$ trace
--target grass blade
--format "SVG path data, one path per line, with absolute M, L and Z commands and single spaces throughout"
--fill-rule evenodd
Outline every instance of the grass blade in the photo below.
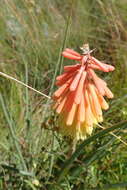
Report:
M 2 95 L 0 93 L 0 100 L 3 111 L 9 127 L 10 133 L 14 143 L 16 150 L 22 164 L 22 169 L 26 171 L 27 171 L 27 168 L 23 157 L 18 143 L 17 138 L 14 131 L 12 122 L 10 118 L 4 102 Z
M 64 166 L 61 170 L 59 174 L 59 175 L 58 181 L 62 181 L 61 180 L 67 173 L 70 167 L 73 162 L 83 151 L 85 146 L 92 142 L 93 141 L 97 140 L 96 139 L 105 135 L 112 131 L 116 130 L 114 129 L 119 129 L 121 127 L 126 126 L 127 128 L 127 120 L 124 121 L 119 123 L 116 123 L 118 124 L 112 126 L 112 127 L 105 129 L 99 132 L 85 140 L 84 141 L 77 149 L 73 154 L 70 159 L 65 162 Z
M 90 153 L 89 154 L 86 158 L 82 160 L 83 167 L 84 165 L 86 169 L 89 165 L 90 165 L 97 160 L 101 159 L 105 156 L 107 155 L 108 151 L 105 151 L 110 147 L 112 147 L 113 150 L 118 147 L 122 142 L 120 141 L 119 145 L 118 144 L 116 145 L 117 144 L 113 145 L 113 144 L 117 139 L 114 135 L 112 138 L 112 134 L 110 140 L 109 139 L 107 143 L 107 140 L 106 143 L 102 146 L 97 149 L 97 150 Z M 83 168 L 81 164 L 81 167 L 78 167 L 78 166 L 72 171 L 74 172 L 71 172 L 73 176 L 80 176 L 83 171 L 84 171 L 84 166 Z M 125 126 L 124 126 L 115 134 L 119 136 L 122 133 L 121 130 L 124 130 Z M 114 146 L 111 146 L 112 145 Z
M 47 95 L 46 95 L 43 93 L 35 89 L 30 86 L 29 86 L 26 84 L 14 78 L 13 77 L 2 72 L 0 72 L 0 75 L 4 77 L 12 80 L 22 85 L 23 86 L 27 87 L 28 88 L 33 91 L 34 91 L 39 94 L 49 99 L 51 99 L 51 97 L 50 97 Z
M 125 187 L 126 189 L 127 185 L 127 182 L 123 182 L 121 183 L 111 184 L 107 184 L 102 187 L 98 187 L 90 189 L 91 190 L 116 190 L 118 187 L 118 190 L 123 189 Z

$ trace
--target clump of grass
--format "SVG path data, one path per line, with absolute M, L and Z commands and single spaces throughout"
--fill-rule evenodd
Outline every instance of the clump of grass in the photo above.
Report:
M 96 57 L 114 65 L 117 70 L 107 77 L 103 76 L 108 82 L 115 95 L 115 99 L 111 102 L 110 109 L 105 113 L 103 126 L 105 130 L 99 128 L 95 130 L 95 135 L 84 141 L 82 145 L 78 144 L 77 149 L 70 159 L 71 163 L 63 175 L 61 170 L 68 159 L 68 153 L 70 145 L 70 140 L 60 136 L 56 131 L 57 127 L 56 117 L 49 106 L 51 102 L 44 98 L 40 95 L 24 87 L 13 81 L 0 77 L 1 86 L 0 111 L 1 130 L 0 131 L 0 152 L 1 164 L 0 171 L 1 175 L 0 184 L 0 189 L 55 189 L 79 189 L 102 188 L 106 184 L 110 184 L 104 188 L 127 186 L 125 183 L 127 177 L 125 169 L 126 167 L 126 146 L 117 138 L 111 135 L 105 135 L 98 138 L 94 138 L 97 134 L 101 134 L 109 127 L 119 126 L 117 130 L 113 131 L 115 135 L 120 136 L 123 141 L 126 141 L 126 126 L 127 110 L 126 96 L 127 80 L 126 70 L 127 66 L 126 59 L 127 59 L 126 50 L 127 41 L 126 24 L 126 7 L 124 1 L 102 1 L 98 0 L 94 1 L 83 0 L 75 1 L 60 1 L 56 0 L 52 2 L 48 0 L 44 1 L 26 0 L 11 0 L 2 0 L 0 11 L 0 67 L 1 71 L 46 94 L 51 95 L 54 88 L 54 83 L 55 75 L 61 71 L 63 65 L 69 62 L 61 60 L 60 53 L 65 46 L 78 50 L 84 41 L 89 42 L 91 49 L 96 47 Z M 61 172 L 61 178 L 58 183 L 57 178 Z M 89 142 L 85 148 L 84 143 Z

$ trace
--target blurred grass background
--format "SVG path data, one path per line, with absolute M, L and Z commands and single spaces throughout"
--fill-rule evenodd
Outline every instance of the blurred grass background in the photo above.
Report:
M 120 122 L 124 122 L 127 117 L 127 34 L 127 0 L 118 1 L 114 0 L 53 0 L 0 0 L 0 70 L 50 96 L 55 89 L 54 82 L 55 75 L 61 71 L 63 65 L 71 64 L 68 60 L 63 60 L 60 55 L 63 48 L 66 47 L 73 48 L 78 52 L 81 45 L 85 42 L 90 44 L 91 49 L 96 48 L 94 55 L 97 58 L 115 66 L 116 70 L 112 73 L 99 73 L 108 83 L 115 97 L 110 103 L 110 109 L 104 113 L 104 121 L 102 126 L 106 128 L 111 127 Z M 108 133 L 102 137 L 95 139 L 84 148 L 82 153 L 71 165 L 67 174 L 63 176 L 62 181 L 57 181 L 59 174 L 67 160 L 71 142 L 57 133 L 57 126 L 56 117 L 51 110 L 51 101 L 30 90 L 20 85 L 1 76 L 0 79 L 0 190 L 35 190 L 39 189 L 46 190 L 63 190 L 116 189 L 127 189 L 127 145 Z M 119 124 L 120 129 L 113 132 L 125 142 L 127 138 L 125 125 Z M 102 129 L 98 127 L 93 133 L 100 132 Z

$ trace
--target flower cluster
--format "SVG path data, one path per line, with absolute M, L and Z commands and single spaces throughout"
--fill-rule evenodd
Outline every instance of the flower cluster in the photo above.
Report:
M 107 86 L 106 82 L 101 79 L 97 75 L 93 70 L 100 70 L 104 72 L 109 72 L 114 70 L 113 66 L 105 64 L 101 62 L 92 56 L 90 55 L 90 51 L 85 52 L 86 49 L 84 49 L 84 54 L 80 55 L 80 54 L 71 49 L 67 48 L 62 53 L 63 56 L 69 59 L 78 61 L 78 63 L 74 65 L 64 66 L 64 73 L 56 78 L 56 85 L 60 88 L 54 92 L 53 97 L 55 101 L 54 108 L 59 115 L 59 123 L 60 131 L 64 134 L 72 138 L 77 140 L 86 138 L 87 134 L 90 135 L 92 131 L 94 126 L 99 122 L 103 121 L 102 113 L 102 109 L 107 110 L 109 106 L 108 105 L 103 96 L 107 96 L 107 98 L 113 98 L 113 94 Z

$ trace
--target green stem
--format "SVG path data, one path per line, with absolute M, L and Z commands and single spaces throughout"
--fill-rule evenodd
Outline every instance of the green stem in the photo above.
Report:
M 72 12 L 73 2 L 75 1 L 72 0 L 71 6 L 68 16 L 66 25 L 64 35 L 63 40 L 59 53 L 59 55 L 55 70 L 55 71 L 52 82 L 50 90 L 49 96 L 51 96 L 53 89 L 56 77 L 58 70 L 59 66 L 60 68 L 59 70 L 61 74 L 63 60 L 63 56 L 61 54 L 64 49 L 66 45 L 68 34 L 70 24 Z
M 60 67 L 60 71 L 61 70 L 63 58 L 61 54 L 63 50 L 65 47 L 67 39 L 68 29 L 69 31 L 69 26 L 71 18 L 72 10 L 73 3 L 74 1 L 72 0 L 72 5 L 70 10 L 69 13 L 67 21 L 65 28 L 65 30 L 63 40 L 59 53 L 58 61 L 57 62 L 54 75 L 52 81 L 49 94 L 48 96 L 50 97 L 53 91 L 53 89 L 56 77 L 59 67 Z M 41 123 L 45 122 L 44 121 L 44 119 L 46 115 L 48 109 L 48 105 L 49 105 L 51 100 L 49 98 L 46 102 L 43 112 Z M 38 148 L 41 143 L 42 133 L 42 129 L 41 127 L 40 133 L 38 139 L 39 139 L 37 145 Z M 37 152 L 39 152 L 39 149 L 37 149 Z
M 3 99 L 2 95 L 0 93 L 0 100 L 4 114 L 6 119 L 9 126 L 10 133 L 12 137 L 16 150 L 19 156 L 20 160 L 22 164 L 22 168 L 26 171 L 27 171 L 27 168 L 23 157 L 18 143 L 17 138 L 14 131 L 12 122 L 11 121 L 9 117 L 8 110 L 7 112 L 6 106 Z

